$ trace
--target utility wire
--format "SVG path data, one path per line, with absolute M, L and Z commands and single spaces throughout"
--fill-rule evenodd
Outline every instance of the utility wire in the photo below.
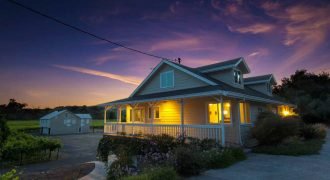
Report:
M 43 13 L 39 11 L 25 5 L 13 0 L 8 0 L 9 2 L 21 7 L 34 13 L 44 17 L 53 21 L 57 23 L 61 24 L 77 31 L 91 36 L 100 40 L 105 41 L 114 45 L 124 48 L 128 50 L 134 51 L 134 52 L 142 54 L 156 58 L 163 59 L 168 59 L 170 58 L 165 58 L 160 56 L 141 51 L 130 47 L 128 47 L 119 43 L 117 43 L 107 39 L 95 34 L 89 32 L 73 25 L 71 25 L 56 18 Z

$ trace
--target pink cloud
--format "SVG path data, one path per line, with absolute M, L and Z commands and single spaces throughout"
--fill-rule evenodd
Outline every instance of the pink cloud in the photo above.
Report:
M 294 49 L 293 53 L 287 58 L 285 63 L 283 63 L 279 71 L 282 72 L 296 64 L 305 60 L 316 51 L 319 46 L 325 41 L 329 31 L 330 27 L 330 17 L 329 19 L 330 6 L 319 7 L 302 5 L 295 5 L 297 6 L 292 6 L 285 9 L 276 11 L 272 10 L 265 10 L 271 16 L 278 19 L 279 23 L 283 26 L 285 37 L 282 43 L 287 46 L 292 46 Z
M 165 40 L 158 42 L 152 45 L 151 46 L 150 51 L 168 50 L 179 49 L 177 48 L 183 49 L 187 49 L 191 48 L 196 47 L 200 44 L 200 40 L 197 38 L 186 38 L 182 39 L 166 40 Z
M 68 70 L 81 73 L 97 76 L 104 77 L 120 81 L 126 83 L 135 85 L 139 85 L 139 84 L 141 81 L 141 79 L 137 77 L 120 75 L 107 72 L 99 71 L 85 68 L 72 66 L 58 65 L 53 65 L 53 66 L 61 69 Z
M 271 24 L 266 24 L 258 23 L 256 24 L 250 25 L 243 27 L 239 27 L 235 28 L 230 26 L 228 26 L 228 29 L 233 32 L 237 32 L 245 34 L 246 33 L 256 34 L 269 32 L 273 30 L 275 26 Z

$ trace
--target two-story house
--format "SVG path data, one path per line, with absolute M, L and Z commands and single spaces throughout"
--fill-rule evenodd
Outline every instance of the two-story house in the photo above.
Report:
M 242 144 L 246 137 L 249 129 L 253 124 L 260 112 L 269 110 L 282 115 L 288 115 L 292 112 L 289 104 L 272 95 L 272 87 L 276 82 L 273 75 L 266 75 L 254 77 L 244 78 L 246 74 L 250 73 L 250 69 L 243 58 L 237 58 L 235 59 L 195 68 L 191 68 L 168 60 L 162 60 L 133 92 L 128 98 L 105 103 L 104 134 L 111 134 L 124 133 L 128 135 L 139 134 L 143 135 L 148 134 L 168 134 L 176 137 L 180 135 L 201 138 L 212 138 L 222 143 L 222 145 L 233 143 L 234 144 Z M 106 122 L 106 112 L 110 109 L 117 109 L 117 122 Z M 125 118 L 121 118 L 124 111 L 126 114 Z

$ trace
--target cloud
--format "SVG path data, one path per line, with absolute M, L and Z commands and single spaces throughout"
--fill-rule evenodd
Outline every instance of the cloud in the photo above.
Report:
M 180 40 L 174 39 L 176 40 L 169 40 L 161 41 L 156 43 L 151 46 L 150 51 L 168 50 L 172 50 L 180 48 L 181 49 L 188 49 L 193 47 L 197 47 L 198 46 L 200 42 L 198 38 L 186 38 L 182 39 L 178 39 Z
M 299 63 L 300 62 L 304 61 L 317 50 L 320 45 L 325 41 L 329 31 L 330 27 L 330 17 L 329 19 L 330 5 L 319 7 L 321 6 L 305 5 L 296 5 L 285 8 L 280 8 L 277 10 L 266 8 L 267 14 L 277 19 L 282 26 L 285 34 L 285 37 L 283 41 L 283 45 L 287 46 L 291 46 L 293 48 L 293 52 L 286 60 L 282 65 L 279 71 L 284 71 L 288 68 Z
M 234 28 L 230 26 L 228 26 L 228 29 L 233 32 L 237 32 L 245 34 L 246 33 L 257 34 L 262 33 L 266 33 L 272 31 L 274 29 L 274 25 L 268 24 L 258 23 L 256 24 L 251 25 L 244 27 L 242 27 Z
M 248 57 L 252 57 L 256 56 L 260 54 L 260 52 L 256 51 L 257 52 L 253 52 L 248 55 Z
M 67 70 L 81 73 L 86 74 L 88 74 L 96 76 L 104 77 L 117 80 L 122 82 L 135 85 L 139 85 L 141 81 L 141 79 L 136 77 L 119 75 L 106 72 L 89 69 L 85 68 L 72 66 L 58 65 L 53 65 L 53 66 L 58 68 Z
M 93 60 L 93 63 L 94 61 L 96 65 L 102 65 L 107 62 L 113 60 L 117 59 L 119 57 L 115 55 L 104 55 L 102 56 L 101 56 Z

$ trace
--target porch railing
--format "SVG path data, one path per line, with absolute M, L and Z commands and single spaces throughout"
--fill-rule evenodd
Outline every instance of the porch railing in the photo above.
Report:
M 135 123 L 125 123 L 111 122 L 107 122 L 104 127 L 104 134 L 113 134 L 124 133 L 127 135 L 137 135 L 137 134 L 141 135 L 154 134 L 154 135 L 165 134 L 175 137 L 178 137 L 181 133 L 182 125 L 178 124 L 175 125 L 171 124 L 157 124 Z M 197 138 L 202 139 L 208 138 L 209 139 L 221 140 L 221 124 L 213 125 L 203 125 L 187 124 L 183 125 L 184 131 L 185 136 Z

